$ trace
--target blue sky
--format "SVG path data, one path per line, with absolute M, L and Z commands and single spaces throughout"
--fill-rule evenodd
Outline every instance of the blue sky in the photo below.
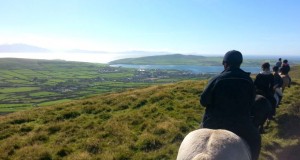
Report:
M 222 55 L 227 51 L 233 49 L 239 50 L 246 55 L 300 55 L 300 0 L 294 0 L 0 0 L 0 44 L 24 43 L 57 50 L 78 49 L 106 51 L 128 51 L 133 50 L 174 52 L 187 54 L 192 53 L 206 55 Z

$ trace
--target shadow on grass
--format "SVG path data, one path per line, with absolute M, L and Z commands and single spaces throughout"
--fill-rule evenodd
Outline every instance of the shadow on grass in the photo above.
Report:
M 300 83 L 293 81 L 292 80 L 291 85 L 300 85 Z
M 278 117 L 278 136 L 281 138 L 287 139 L 288 138 L 299 138 L 300 132 L 300 117 L 296 115 L 283 114 Z
M 286 113 L 282 114 L 283 115 L 278 116 L 278 133 L 279 137 L 284 138 L 299 138 L 300 132 L 300 127 L 299 129 L 300 123 L 300 101 L 297 101 L 292 104 L 287 106 L 286 109 Z
M 300 138 L 300 109 L 299 111 L 300 106 L 300 102 L 295 103 L 295 104 L 288 106 L 288 113 L 283 114 L 278 117 L 278 135 L 280 138 L 287 139 L 298 139 L 298 143 L 297 144 L 285 147 L 278 155 L 278 159 L 281 160 L 299 160 L 300 154 L 300 142 L 299 144 Z
M 291 146 L 284 148 L 284 150 L 280 152 L 279 156 L 278 154 L 278 159 L 281 160 L 299 160 L 300 155 L 299 150 L 300 152 L 300 145 L 298 144 L 299 145 Z

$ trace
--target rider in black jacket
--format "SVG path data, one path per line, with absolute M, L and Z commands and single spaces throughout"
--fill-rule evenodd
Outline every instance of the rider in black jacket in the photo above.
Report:
M 276 100 L 274 96 L 274 76 L 270 70 L 270 64 L 267 62 L 266 62 L 262 64 L 262 72 L 258 73 L 254 81 L 254 84 L 256 88 L 256 93 L 263 96 L 267 98 L 272 105 L 272 112 L 270 116 L 269 117 L 270 121 L 272 119 L 274 119 L 276 104 Z
M 250 115 L 251 111 L 255 98 L 255 88 L 252 79 L 250 78 L 250 74 L 239 68 L 243 60 L 242 54 L 238 51 L 233 50 L 226 53 L 223 59 L 224 70 L 222 73 L 211 79 L 209 83 L 206 88 L 201 95 L 200 102 L 202 106 L 206 107 L 205 114 L 203 117 L 202 126 L 203 128 L 220 129 L 225 129 L 231 131 L 244 139 L 248 144 L 250 148 L 252 156 L 254 160 L 258 159 L 261 143 L 261 138 L 258 131 L 254 126 L 251 120 Z

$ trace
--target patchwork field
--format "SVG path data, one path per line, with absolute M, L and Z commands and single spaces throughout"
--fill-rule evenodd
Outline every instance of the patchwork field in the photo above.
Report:
M 104 64 L 100 64 L 76 62 L 40 60 L 2 58 L 0 61 L 0 112 L 12 112 L 29 108 L 42 106 L 59 103 L 90 96 L 113 91 L 120 91 L 132 88 L 143 87 L 155 84 L 173 82 L 185 79 L 195 79 L 208 78 L 204 75 L 199 75 L 187 73 L 179 71 L 162 71 L 158 70 L 144 71 L 138 71 L 133 69 L 117 68 L 110 67 Z

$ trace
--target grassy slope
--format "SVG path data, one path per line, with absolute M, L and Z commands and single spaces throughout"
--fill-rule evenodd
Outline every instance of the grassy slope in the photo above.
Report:
M 203 113 L 203 108 L 199 106 L 198 97 L 207 81 L 185 81 L 179 83 L 155 86 L 141 89 L 130 90 L 125 92 L 105 94 L 87 99 L 74 101 L 67 103 L 49 107 L 37 108 L 31 110 L 19 112 L 0 117 L 0 159 L 106 159 L 175 159 L 178 148 L 184 136 L 189 132 L 198 128 L 201 117 Z M 266 134 L 262 135 L 263 139 L 263 145 L 261 155 L 261 159 L 287 159 L 292 160 L 299 157 L 299 153 L 295 152 L 300 147 L 299 138 L 300 131 L 299 126 L 300 120 L 299 102 L 300 92 L 300 81 L 296 79 L 291 88 L 287 89 L 283 100 L 276 117 L 276 121 L 271 122 Z
M 292 79 L 296 79 L 294 78 L 299 79 L 300 79 L 300 66 L 298 65 L 299 66 L 294 66 L 291 68 L 291 72 L 289 73 Z
M 4 159 L 8 157 L 15 159 L 21 158 L 26 159 L 37 158 L 35 159 L 48 158 L 58 159 L 63 157 L 67 159 L 86 159 L 90 158 L 109 159 L 124 159 L 128 158 L 137 159 L 174 159 L 179 145 L 184 135 L 198 127 L 202 111 L 199 106 L 198 101 L 198 96 L 200 93 L 204 82 L 183 82 L 175 84 L 158 86 L 119 93 L 108 94 L 55 106 L 35 109 L 11 114 L 0 119 L 0 157 Z

